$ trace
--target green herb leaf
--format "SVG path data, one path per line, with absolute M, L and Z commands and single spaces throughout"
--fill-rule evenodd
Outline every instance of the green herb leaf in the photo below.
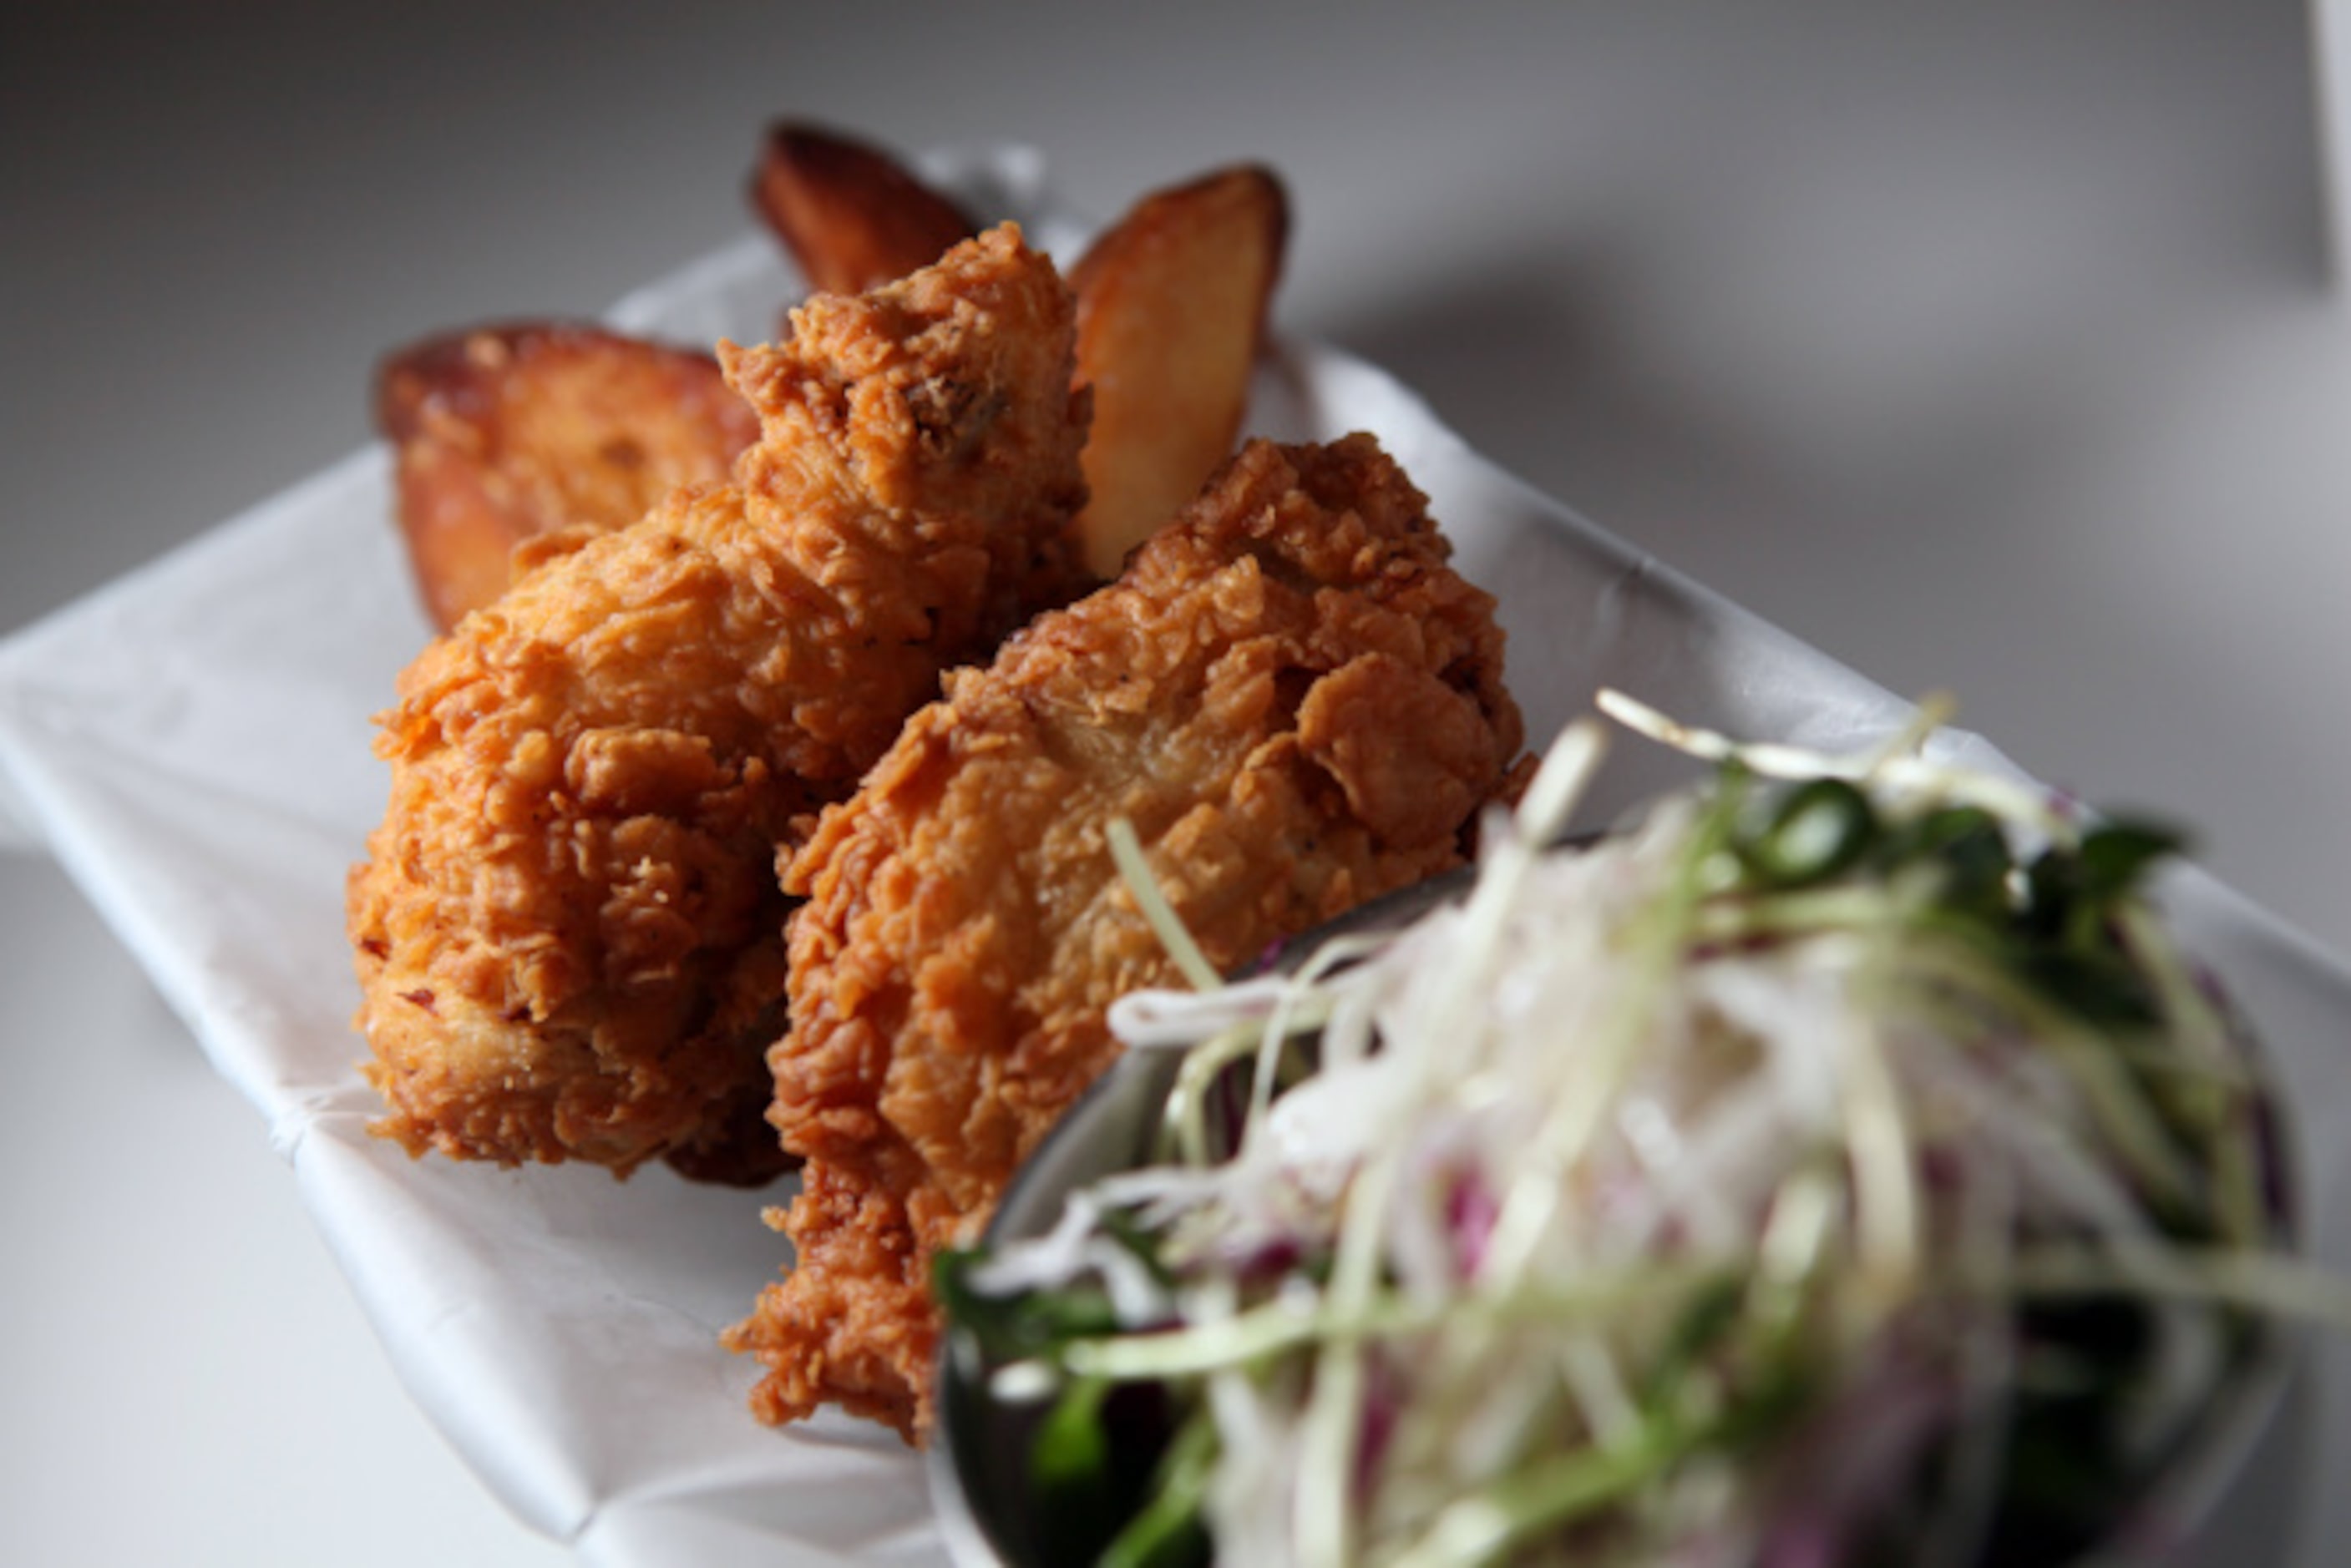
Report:
M 1030 1452 L 1031 1479 L 1042 1496 L 1053 1497 L 1096 1490 L 1106 1479 L 1110 1447 L 1100 1418 L 1102 1401 L 1111 1385 L 1104 1379 L 1079 1379 L 1067 1387 L 1039 1428 Z
M 1938 901 L 1945 909 L 1989 922 L 2006 919 L 2010 909 L 2009 880 L 2015 864 L 1999 818 L 1978 806 L 1950 806 L 1931 810 L 1890 833 L 1879 846 L 1886 866 L 1933 865 L 1941 876 Z
M 2153 866 L 2184 848 L 2184 836 L 2168 826 L 2142 821 L 2119 820 L 2101 825 L 2085 835 L 2079 850 L 2082 895 L 2104 908 L 2135 889 Z
M 933 1294 L 951 1325 L 973 1335 L 990 1360 L 1008 1362 L 1050 1356 L 1073 1340 L 1116 1333 L 1120 1324 L 1109 1299 L 1097 1285 L 1081 1281 L 1054 1291 L 1026 1291 L 1014 1295 L 995 1295 L 973 1289 L 969 1277 L 987 1258 L 984 1250 L 947 1250 L 936 1254 L 933 1268 Z

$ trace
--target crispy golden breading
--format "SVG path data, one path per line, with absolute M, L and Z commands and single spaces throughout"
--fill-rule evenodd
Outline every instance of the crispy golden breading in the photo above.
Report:
M 831 808 L 789 868 L 788 885 L 808 898 L 791 921 L 790 1033 L 770 1054 L 784 1144 L 805 1159 L 803 1193 L 783 1219 L 798 1260 L 727 1341 L 768 1364 L 753 1408 L 776 1422 L 834 1403 L 918 1438 L 927 1429 L 936 1322 L 927 1286 L 935 1250 L 975 1236 L 1018 1163 L 1116 1053 L 1104 1012 L 1122 993 L 1177 977 L 1113 867 L 1104 831 L 1113 817 L 1134 824 L 1157 881 L 1214 964 L 1238 967 L 1280 939 L 1461 861 L 1480 806 L 1520 778 L 1521 718 L 1501 683 L 1502 641 L 1490 597 L 1457 576 L 1423 498 L 1368 436 L 1322 447 L 1249 446 L 1177 523 L 1141 547 L 1120 580 L 1007 642 L 990 668 L 952 675 L 946 699 L 921 711 L 850 802 Z
M 847 794 L 954 663 L 985 657 L 1007 631 L 1082 585 L 1070 521 L 1082 499 L 1083 396 L 1071 393 L 1072 304 L 1054 268 L 1008 227 L 957 247 L 936 265 L 871 296 L 811 300 L 781 347 L 721 350 L 729 381 L 758 410 L 763 432 L 726 485 L 684 489 L 628 529 L 558 544 L 495 605 L 468 618 L 406 670 L 377 744 L 393 769 L 389 809 L 350 886 L 349 920 L 365 998 L 358 1020 L 377 1057 L 368 1074 L 391 1107 L 376 1129 L 412 1149 L 507 1162 L 583 1158 L 625 1170 L 661 1156 L 698 1175 L 757 1179 L 782 1163 L 758 1116 L 771 1090 L 760 1055 L 781 1029 L 784 898 L 774 869 L 820 805 Z

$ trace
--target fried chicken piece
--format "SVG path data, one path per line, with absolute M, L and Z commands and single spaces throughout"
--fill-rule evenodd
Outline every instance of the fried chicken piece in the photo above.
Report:
M 1007 631 L 1083 586 L 1070 520 L 1081 502 L 1085 400 L 1071 393 L 1072 305 L 1056 270 L 1008 227 L 957 247 L 935 266 L 869 296 L 817 297 L 795 313 L 791 340 L 776 348 L 721 348 L 728 380 L 758 410 L 763 432 L 727 485 L 684 488 L 627 529 L 555 545 L 500 600 L 431 647 L 403 675 L 377 745 L 393 768 L 389 811 L 349 886 L 349 925 L 364 995 L 358 1020 L 377 1057 L 366 1071 L 390 1108 L 374 1129 L 411 1149 L 501 1161 L 588 1159 L 622 1172 L 659 1156 L 696 1175 L 755 1180 L 783 1164 L 760 1113 L 772 1091 L 762 1054 L 781 1030 L 786 903 L 775 870 L 824 804 L 847 795 L 952 664 L 986 657 Z
M 770 1054 L 784 1144 L 805 1159 L 802 1193 L 779 1222 L 798 1260 L 726 1339 L 770 1368 L 752 1399 L 760 1418 L 779 1423 L 833 1402 L 918 1440 L 927 1431 L 937 1323 L 927 1283 L 934 1251 L 975 1238 L 1016 1166 L 1117 1053 L 1104 1014 L 1114 997 L 1178 977 L 1113 867 L 1105 825 L 1122 816 L 1134 826 L 1157 881 L 1213 964 L 1235 968 L 1280 939 L 1462 861 L 1480 806 L 1523 778 L 1521 719 L 1501 681 L 1503 642 L 1489 597 L 1456 575 L 1424 499 L 1371 438 L 1358 435 L 1325 447 L 1248 446 L 1179 520 L 1138 550 L 1120 582 L 1029 626 L 985 669 L 951 676 L 946 699 L 922 710 L 849 803 L 831 808 L 788 869 L 788 886 L 808 898 L 790 925 L 790 1031 Z

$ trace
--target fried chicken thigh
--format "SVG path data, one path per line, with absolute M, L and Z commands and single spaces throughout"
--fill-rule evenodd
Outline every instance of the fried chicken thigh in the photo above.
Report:
M 726 484 L 680 489 L 641 522 L 613 534 L 555 539 L 500 601 L 470 616 L 406 670 L 377 744 L 393 769 L 389 810 L 349 885 L 349 923 L 364 997 L 358 1021 L 376 1056 L 367 1074 L 390 1107 L 374 1129 L 411 1149 L 501 1161 L 590 1159 L 622 1172 L 656 1157 L 715 1179 L 756 1179 L 779 1169 L 763 1052 L 782 1029 L 785 900 L 775 870 L 823 805 L 846 795 L 955 663 L 985 658 L 1007 631 L 1084 586 L 1069 524 L 1082 498 L 1083 398 L 1071 396 L 1071 301 L 1055 269 L 1008 227 L 957 247 L 935 266 L 869 296 L 812 299 L 782 346 L 721 349 L 727 380 L 758 412 L 762 432 Z
M 1502 685 L 1502 642 L 1490 597 L 1456 575 L 1424 499 L 1369 436 L 1320 447 L 1249 446 L 1180 519 L 1140 549 L 1119 582 L 1036 622 L 917 714 L 851 801 L 830 809 L 787 873 L 804 903 L 790 925 L 790 1031 L 772 1053 L 776 1126 L 804 1163 L 802 1193 L 779 1220 L 798 1259 L 727 1340 L 768 1366 L 752 1402 L 761 1418 L 783 1422 L 834 1403 L 919 1438 L 927 1431 L 937 1323 L 927 1283 L 935 1250 L 976 1238 L 1015 1166 L 1118 1051 L 1104 1019 L 1114 997 L 1178 977 L 1114 867 L 1105 833 L 1114 817 L 1134 825 L 1156 881 L 1213 964 L 1238 967 L 1284 937 L 1462 861 L 1480 807 L 1522 778 L 1521 717 Z

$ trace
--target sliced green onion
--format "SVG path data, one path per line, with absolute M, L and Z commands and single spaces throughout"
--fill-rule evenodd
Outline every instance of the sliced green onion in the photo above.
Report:
M 1863 790 L 1847 780 L 1822 777 L 1795 787 L 1781 800 L 1760 833 L 1737 844 L 1738 856 L 1761 885 L 1773 888 L 1801 887 L 1824 881 L 1849 869 L 1867 853 L 1877 836 L 1876 815 Z

